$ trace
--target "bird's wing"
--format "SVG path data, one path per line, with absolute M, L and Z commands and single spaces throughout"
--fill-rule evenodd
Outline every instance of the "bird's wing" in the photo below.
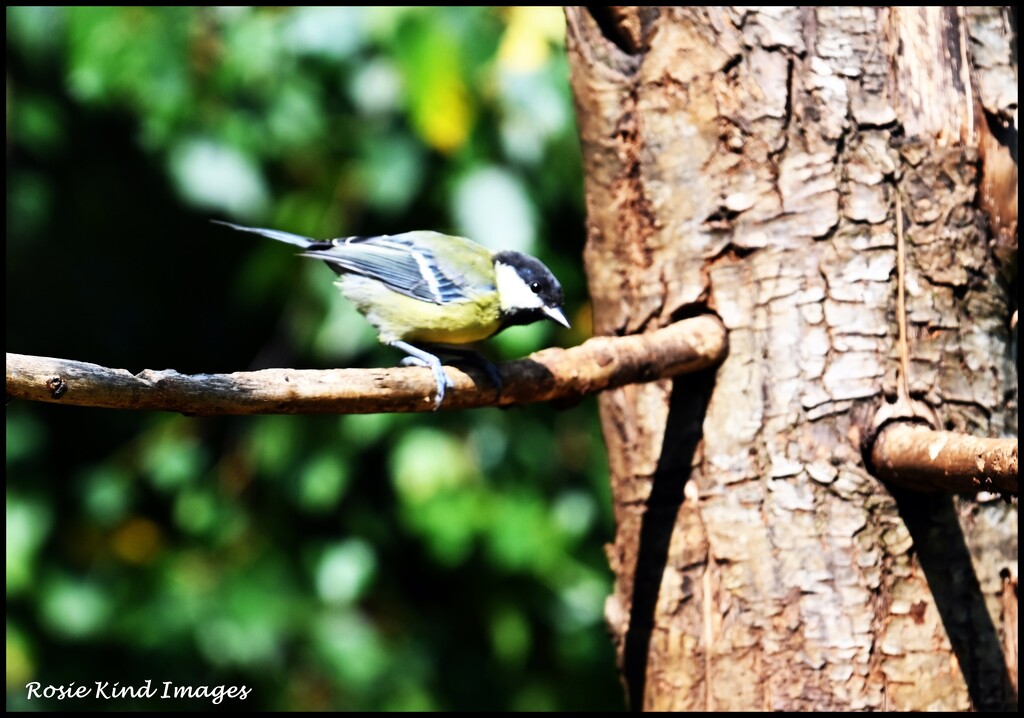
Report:
M 439 266 L 428 243 L 422 241 L 421 233 L 412 232 L 401 235 L 373 237 L 353 237 L 334 240 L 330 248 L 321 249 L 318 245 L 300 255 L 320 259 L 342 272 L 349 272 L 380 281 L 395 291 L 418 300 L 441 304 L 470 298 L 466 290 Z

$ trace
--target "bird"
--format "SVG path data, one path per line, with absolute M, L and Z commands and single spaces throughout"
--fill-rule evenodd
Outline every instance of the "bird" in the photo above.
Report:
M 323 241 L 279 230 L 249 227 L 213 219 L 218 224 L 299 247 L 301 257 L 323 260 L 338 276 L 336 283 L 342 295 L 377 329 L 379 342 L 407 353 L 409 362 L 431 368 L 436 386 L 434 410 L 440 408 L 447 390 L 453 387 L 438 356 L 422 347 L 437 345 L 461 345 L 484 340 L 509 327 L 548 319 L 568 329 L 570 325 L 563 311 L 564 293 L 558 279 L 538 258 L 513 250 L 493 251 L 467 238 L 430 231 L 412 231 L 393 235 L 340 237 Z M 487 373 L 500 385 L 500 378 L 493 366 L 486 362 Z

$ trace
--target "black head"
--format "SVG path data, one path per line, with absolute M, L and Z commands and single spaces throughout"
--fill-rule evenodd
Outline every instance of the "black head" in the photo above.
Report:
M 568 323 L 561 310 L 564 299 L 563 290 L 557 279 L 545 265 L 534 257 L 514 251 L 503 251 L 494 255 L 497 287 L 500 297 L 504 325 L 519 325 L 532 323 L 546 318 L 568 327 Z

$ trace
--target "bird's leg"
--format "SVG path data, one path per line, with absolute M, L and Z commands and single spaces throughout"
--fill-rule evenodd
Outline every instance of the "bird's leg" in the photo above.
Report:
M 424 366 L 429 367 L 433 373 L 437 389 L 434 410 L 440 408 L 444 398 L 446 388 L 453 388 L 453 384 L 444 371 L 441 361 L 437 356 L 413 346 L 403 341 L 395 340 L 388 345 L 407 353 L 412 361 L 417 362 Z

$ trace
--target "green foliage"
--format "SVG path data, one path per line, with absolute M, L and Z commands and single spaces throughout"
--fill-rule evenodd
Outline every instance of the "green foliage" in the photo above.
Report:
M 579 343 L 587 334 L 580 163 L 558 10 L 549 8 L 6 8 L 8 49 L 7 348 L 126 367 L 208 372 L 274 367 L 387 366 L 399 359 L 333 288 L 331 272 L 274 244 L 228 232 L 206 221 L 216 216 L 323 237 L 436 228 L 540 255 L 563 280 L 573 332 L 542 324 L 508 330 L 484 348 L 497 358 L 517 357 L 541 346 Z M 561 413 L 547 407 L 403 416 L 193 418 L 14 403 L 7 409 L 7 708 L 210 708 L 209 700 L 27 701 L 25 683 L 238 685 L 253 687 L 246 709 L 611 709 L 622 705 L 601 613 L 611 580 L 600 546 L 612 536 L 605 466 L 593 401 Z

